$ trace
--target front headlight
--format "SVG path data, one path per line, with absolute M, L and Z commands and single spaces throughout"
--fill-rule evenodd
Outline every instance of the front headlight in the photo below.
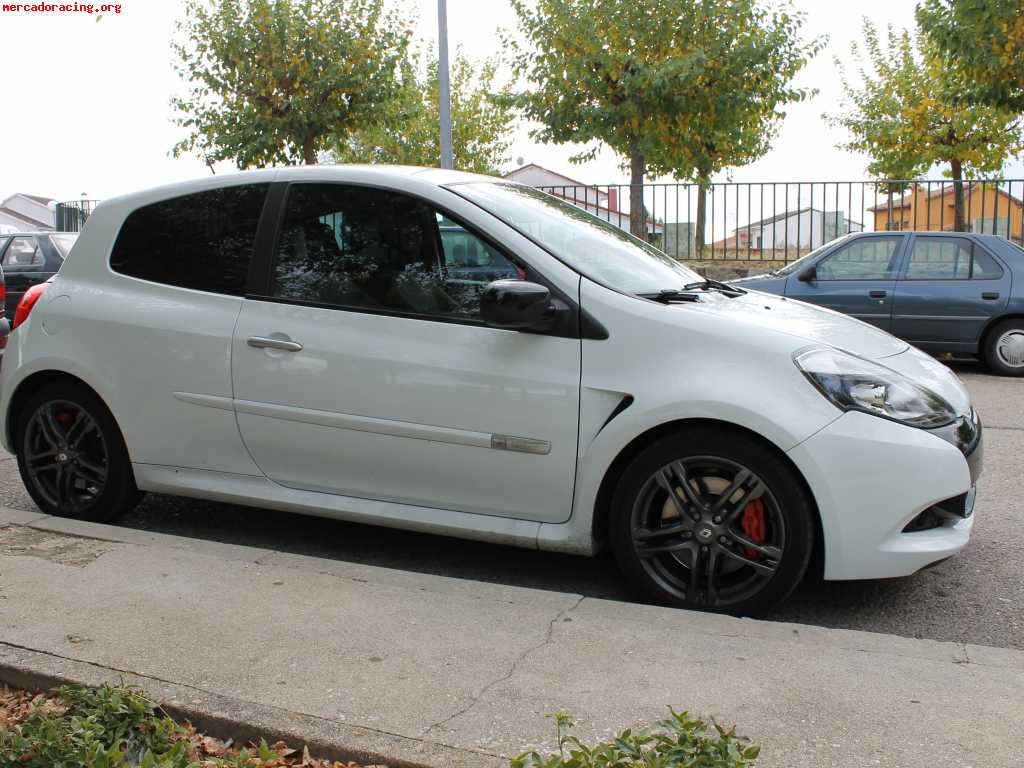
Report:
M 922 428 L 934 428 L 952 423 L 956 418 L 955 410 L 944 398 L 932 391 L 915 383 L 896 371 L 876 363 L 833 348 L 817 347 L 796 353 L 793 360 L 807 378 L 834 404 L 842 410 L 856 410 Z

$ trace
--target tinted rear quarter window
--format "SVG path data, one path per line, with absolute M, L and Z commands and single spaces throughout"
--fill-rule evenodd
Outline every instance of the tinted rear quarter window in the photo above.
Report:
M 191 289 L 230 295 L 244 295 L 259 220 L 269 184 L 253 184 L 206 191 L 167 200 L 139 208 L 127 217 L 115 242 L 110 260 L 111 268 L 118 273 L 146 280 Z

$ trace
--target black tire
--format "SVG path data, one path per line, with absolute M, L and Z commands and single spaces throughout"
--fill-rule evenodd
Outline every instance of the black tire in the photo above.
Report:
M 97 522 L 108 522 L 131 510 L 142 497 L 135 484 L 130 462 L 121 432 L 108 408 L 90 389 L 72 382 L 55 382 L 35 393 L 24 403 L 18 416 L 15 438 L 19 471 L 28 493 L 45 514 Z
M 761 615 L 785 599 L 802 580 L 813 552 L 817 520 L 811 499 L 800 478 L 773 450 L 742 432 L 726 428 L 698 427 L 663 438 L 644 449 L 627 466 L 613 495 L 609 524 L 609 540 L 618 565 L 633 588 L 646 600 L 669 606 L 742 615 Z
M 984 359 L 988 367 L 995 373 L 1006 376 L 1024 376 L 1024 319 L 1012 318 L 1001 322 L 992 327 L 986 336 L 983 352 Z

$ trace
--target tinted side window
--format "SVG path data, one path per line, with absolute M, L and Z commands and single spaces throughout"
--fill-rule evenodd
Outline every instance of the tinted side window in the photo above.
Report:
M 34 237 L 14 237 L 4 255 L 2 264 L 4 268 L 29 267 L 38 267 L 44 265 L 45 260 L 37 242 Z
M 520 273 L 504 256 L 457 223 L 443 218 L 426 202 L 395 192 L 335 184 L 295 184 L 289 190 L 284 221 L 277 246 L 271 288 L 274 297 L 354 308 L 479 320 L 479 295 L 484 285 L 498 277 L 520 277 Z
M 822 259 L 816 266 L 818 280 L 847 280 L 894 279 L 895 273 L 897 248 L 903 237 L 874 237 L 857 239 Z
M 994 260 L 975 245 L 970 239 L 952 237 L 916 237 L 907 268 L 906 279 L 937 280 L 998 279 L 1002 274 L 1002 270 Z
M 128 216 L 116 240 L 111 257 L 111 268 L 125 275 L 185 288 L 232 295 L 244 295 L 258 225 L 268 184 L 255 184 L 211 190 L 160 202 L 140 208 Z

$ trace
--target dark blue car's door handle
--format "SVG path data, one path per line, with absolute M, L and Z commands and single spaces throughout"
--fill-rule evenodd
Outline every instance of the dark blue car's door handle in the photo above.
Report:
M 883 290 L 870 290 L 869 293 L 869 297 L 879 299 L 887 297 L 887 291 Z
M 999 299 L 1000 295 L 998 292 L 983 292 L 981 295 L 982 298 L 986 300 L 995 300 Z

